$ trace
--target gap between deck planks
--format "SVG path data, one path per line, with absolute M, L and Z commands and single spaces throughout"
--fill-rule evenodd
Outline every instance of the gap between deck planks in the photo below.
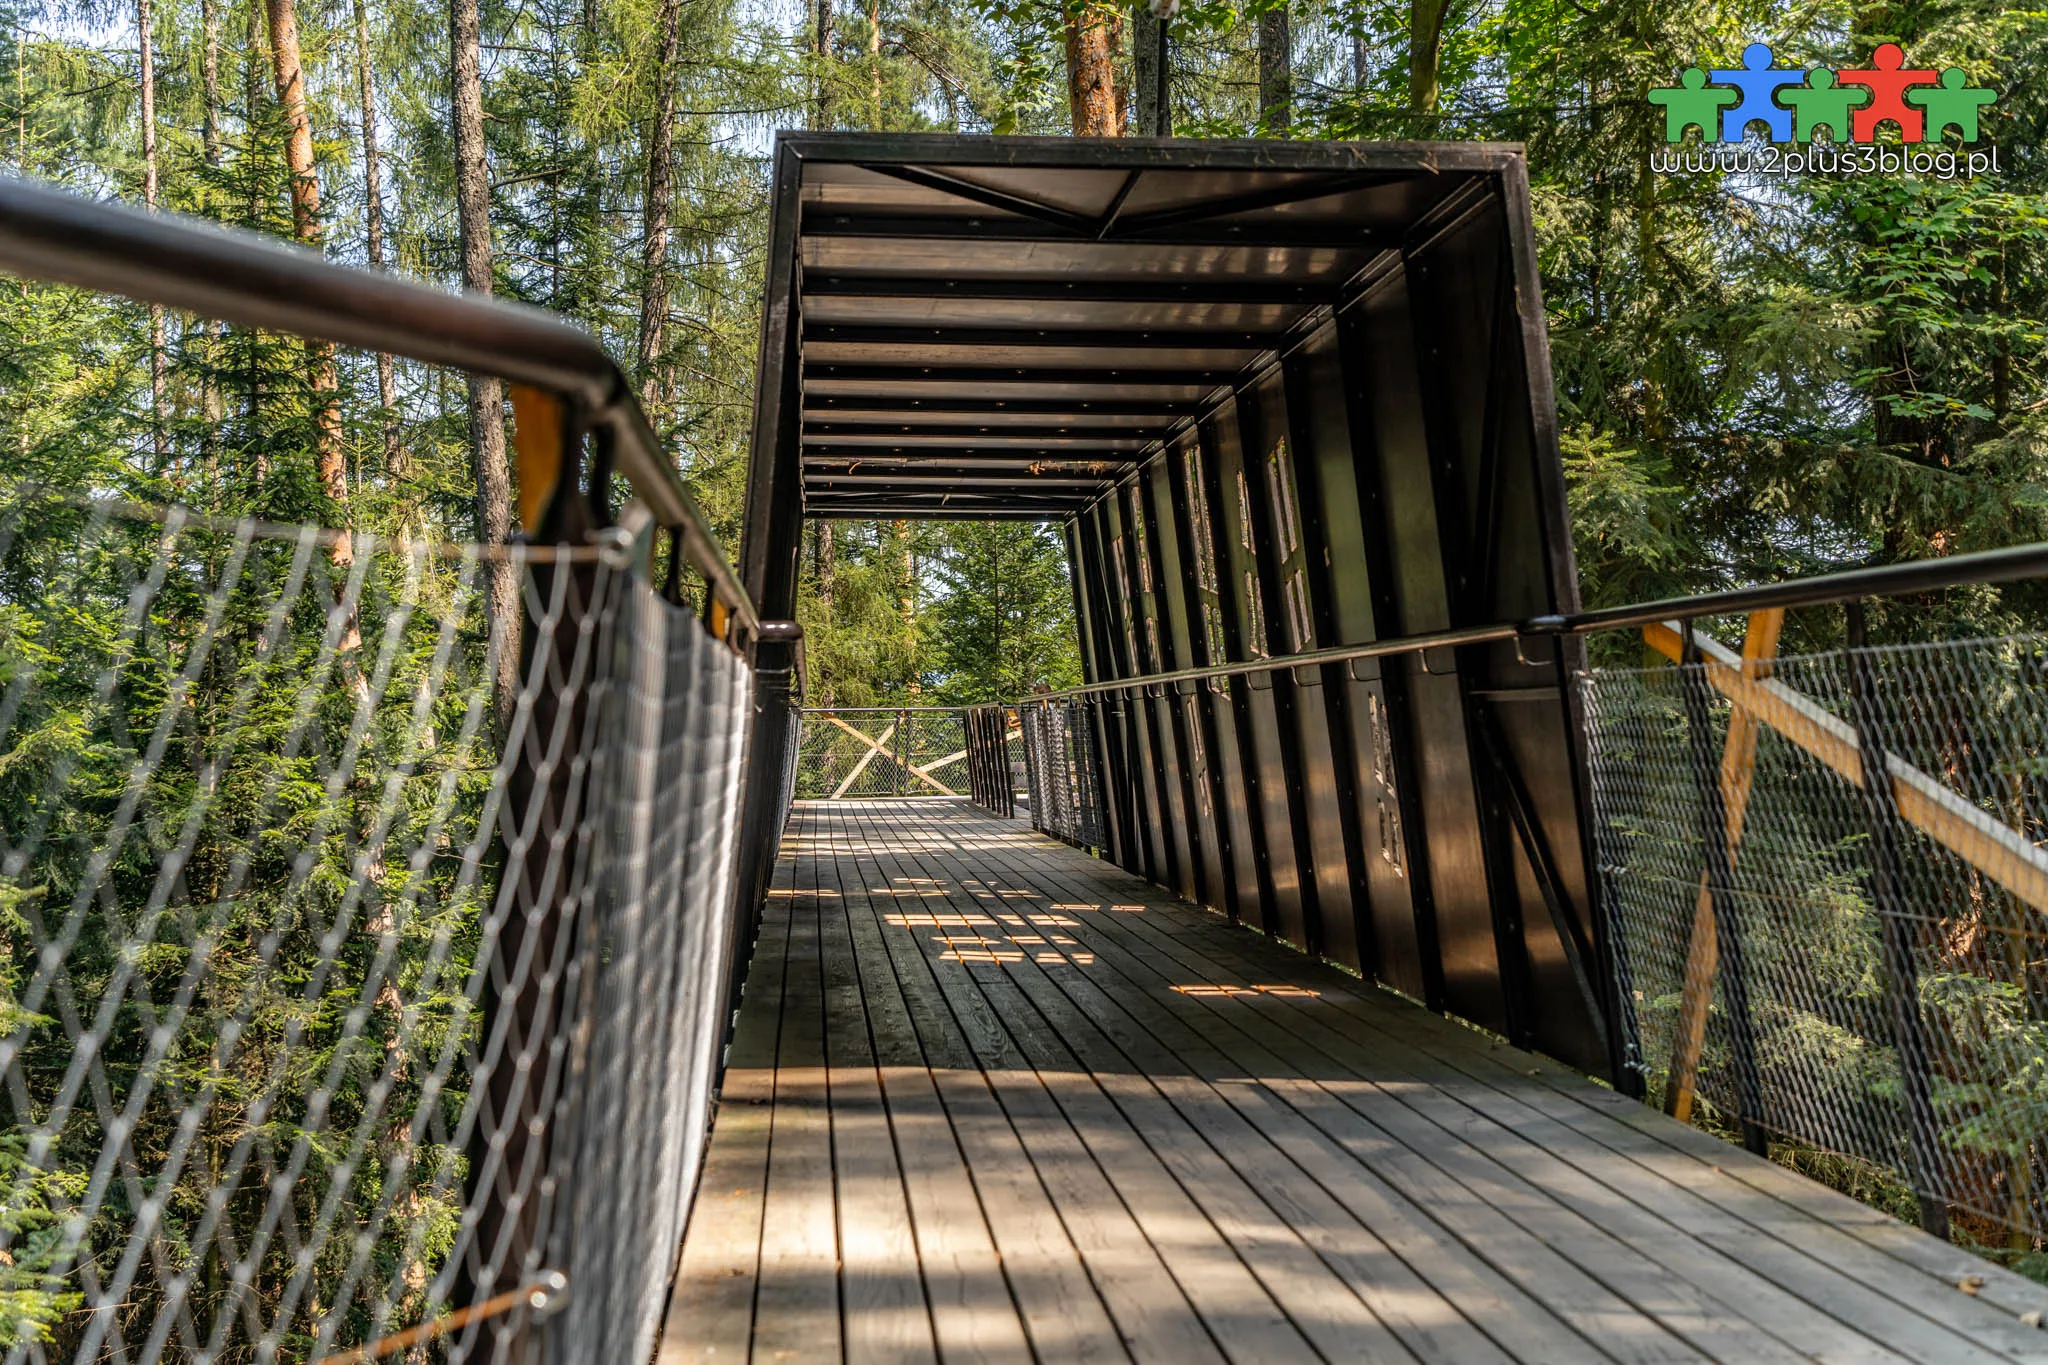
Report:
M 798 803 L 767 902 L 659 1355 L 677 1361 L 1409 1361 L 2038 1361 L 2048 1365 L 2048 1335 L 2020 1318 L 2048 1308 L 2048 1292 L 1760 1159 L 1198 909 L 1116 868 L 960 800 Z M 1955 1288 L 1966 1274 L 1985 1278 L 1975 1297 Z

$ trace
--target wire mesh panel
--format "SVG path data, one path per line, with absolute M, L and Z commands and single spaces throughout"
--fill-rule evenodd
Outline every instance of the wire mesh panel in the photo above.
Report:
M 2048 865 L 2039 846 L 2048 826 L 2048 644 L 2031 637 L 1852 651 L 1744 666 L 1717 646 L 1684 667 L 1597 670 L 1585 678 L 1601 876 L 1623 994 L 1633 1013 L 1632 1059 L 1654 1086 L 1669 1086 L 1696 1053 L 1698 1094 L 1726 1117 L 1882 1167 L 1989 1243 L 2048 1235 Z
M 807 708 L 803 710 L 793 794 L 800 799 L 850 799 L 880 797 L 969 795 L 970 786 L 965 708 Z
M 1096 765 L 1093 712 L 1085 702 L 1055 701 L 1029 703 L 1019 708 L 1031 820 L 1035 828 L 1082 848 L 1102 848 L 1106 842 L 1102 822 L 1101 779 Z
M 410 1359 L 613 1361 L 647 1358 L 697 1164 L 723 1015 L 734 826 L 750 682 L 745 664 L 647 586 L 623 537 L 601 548 L 500 552 L 204 521 L 174 509 L 155 522 L 114 507 L 15 497 L 0 512 L 0 934 L 0 1064 L 8 1113 L 0 1137 L 0 1348 L 14 1361 L 319 1360 L 411 1330 Z M 493 577 L 515 596 L 491 610 Z

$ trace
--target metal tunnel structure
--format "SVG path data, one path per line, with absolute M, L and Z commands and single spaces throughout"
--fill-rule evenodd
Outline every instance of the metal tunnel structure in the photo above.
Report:
M 1483 144 L 1217 144 L 785 134 L 775 157 L 772 246 L 743 571 L 764 613 L 792 612 L 804 518 L 1036 518 L 1065 526 L 1088 681 L 1105 683 L 1399 638 L 1446 637 L 1440 648 L 1091 696 L 1106 818 L 1101 845 L 1123 867 L 1286 941 L 1589 1071 L 1620 1077 L 1586 868 L 1585 765 L 1568 677 L 1583 663 L 1578 639 L 1456 641 L 1456 635 L 1578 609 L 1524 164 L 1517 149 Z

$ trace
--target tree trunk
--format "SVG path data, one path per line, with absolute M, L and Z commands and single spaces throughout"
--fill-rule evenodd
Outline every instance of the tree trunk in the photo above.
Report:
M 1264 136 L 1283 137 L 1288 135 L 1292 118 L 1291 28 L 1288 10 L 1284 3 L 1261 14 L 1258 28 L 1259 132 Z
M 891 524 L 900 555 L 900 619 L 903 630 L 908 688 L 913 697 L 920 692 L 917 658 L 917 578 L 910 522 L 898 519 Z
M 1368 63 L 1366 42 L 1362 31 L 1355 31 L 1350 35 L 1351 47 L 1353 86 L 1354 92 L 1362 94 L 1366 89 L 1370 75 Z
M 815 530 L 815 563 L 818 581 L 818 594 L 822 617 L 828 625 L 833 619 L 836 585 L 836 573 L 834 527 L 829 519 L 820 518 L 813 523 Z
M 456 164 L 458 216 L 464 287 L 473 292 L 487 295 L 493 290 L 493 262 L 480 64 L 480 24 L 477 0 L 450 0 L 451 68 L 451 104 Z M 502 385 L 498 378 L 471 374 L 468 378 L 469 424 L 473 458 L 476 528 L 479 539 L 489 545 L 506 544 L 512 531 L 511 486 L 504 430 Z M 500 723 L 509 720 L 518 685 L 518 652 L 519 586 L 514 564 L 498 559 L 490 564 L 487 597 L 491 621 L 508 647 L 499 651 L 496 699 Z
M 247 144 L 244 157 L 257 157 L 259 130 L 264 120 L 266 52 L 264 36 L 265 18 L 262 4 L 251 0 L 246 10 L 244 69 L 244 109 Z M 251 347 L 245 396 L 246 412 L 252 435 L 258 427 L 264 391 L 262 368 L 254 362 L 255 350 Z M 249 197 L 244 205 L 245 223 L 252 229 L 259 229 L 265 221 L 261 174 L 251 173 L 245 177 Z M 256 440 L 253 473 L 259 487 L 269 476 L 267 446 Z
M 1115 56 L 1121 40 L 1123 22 L 1122 11 L 1080 0 L 1066 16 L 1065 40 L 1072 126 L 1074 136 L 1111 137 L 1120 135 L 1124 121 L 1123 99 L 1115 78 Z
M 159 208 L 158 146 L 156 122 L 152 0 L 136 0 L 139 43 L 139 87 L 143 158 L 143 196 L 146 209 L 153 213 Z M 167 453 L 167 435 L 165 423 L 166 363 L 165 313 L 161 305 L 153 303 L 148 306 L 150 357 L 150 418 L 152 445 L 158 471 L 162 472 Z
M 252 0 L 247 11 L 245 67 L 244 72 L 245 130 L 249 140 L 249 153 L 253 156 L 264 103 L 264 15 L 262 5 Z M 249 175 L 248 180 L 250 197 L 246 207 L 248 227 L 259 228 L 262 221 L 261 176 Z
M 871 87 L 869 128 L 875 131 L 882 130 L 883 75 L 881 57 L 881 13 L 880 0 L 870 0 L 869 10 L 868 47 Z
M 820 623 L 829 628 L 833 624 L 835 607 L 836 577 L 834 522 L 820 518 L 811 523 L 813 539 L 813 561 L 816 578 Z M 815 663 L 818 657 L 814 654 L 812 684 L 817 696 L 816 705 L 830 707 L 834 700 L 831 677 Z
M 669 306 L 667 266 L 673 181 L 673 144 L 676 109 L 676 64 L 680 45 L 681 0 L 662 0 L 659 14 L 660 48 L 657 66 L 658 95 L 656 110 L 648 136 L 644 204 L 643 273 L 638 345 L 638 360 L 642 386 L 642 401 L 652 417 L 665 386 L 660 360 L 664 347 L 666 318 Z
M 366 0 L 354 0 L 358 78 L 361 108 L 366 208 L 366 255 L 371 270 L 385 269 L 384 223 L 374 68 Z M 380 351 L 376 358 L 385 472 L 392 478 L 404 478 L 410 471 L 400 444 L 396 416 L 395 372 L 392 355 Z
M 1166 81 L 1162 80 L 1160 40 L 1162 21 L 1153 16 L 1148 5 L 1140 4 L 1134 12 L 1132 34 L 1133 77 L 1136 111 L 1136 134 L 1141 136 L 1170 135 L 1170 121 L 1162 107 Z
M 203 0 L 201 65 L 203 100 L 203 154 L 208 165 L 217 168 L 222 164 L 219 0 Z M 203 462 L 209 479 L 218 476 L 218 428 L 224 416 L 224 406 L 212 371 L 219 361 L 219 343 L 226 330 L 217 319 L 208 319 L 204 325 L 208 371 L 202 382 L 202 411 L 204 420 L 200 440 Z
M 219 49 L 220 43 L 219 0 L 202 0 L 202 41 L 201 64 L 203 100 L 203 151 L 209 166 L 220 166 L 222 157 L 220 114 Z
M 296 0 L 267 0 L 271 52 L 279 104 L 286 121 L 286 161 L 289 174 L 295 238 L 303 244 L 318 246 L 321 237 L 320 198 L 297 25 Z M 324 491 L 343 510 L 349 497 L 342 439 L 334 349 L 330 343 L 310 342 L 307 347 L 309 385 L 317 405 L 316 472 Z M 333 543 L 329 554 L 337 565 L 352 563 L 352 548 L 345 531 Z M 336 519 L 345 527 L 345 511 Z
M 1442 27 L 1448 11 L 1449 0 L 1410 0 L 1410 109 L 1419 113 L 1433 113 L 1437 108 L 1439 93 L 1438 79 L 1441 50 Z
M 816 62 L 816 75 L 813 128 L 819 130 L 829 129 L 831 125 L 832 87 L 831 75 L 834 10 L 834 0 L 815 0 L 813 49 Z

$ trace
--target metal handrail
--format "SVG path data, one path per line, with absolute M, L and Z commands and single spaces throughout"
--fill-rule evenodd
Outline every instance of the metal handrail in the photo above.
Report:
M 1519 627 L 1518 634 L 1582 634 L 1654 624 L 1663 621 L 1829 604 L 1864 598 L 1895 596 L 1969 584 L 1999 583 L 2048 576 L 2048 543 L 2037 543 L 1980 552 L 1835 572 L 1776 583 L 1698 595 L 1534 619 Z
M 954 713 L 972 709 L 980 703 L 965 703 L 953 706 L 910 705 L 902 706 L 889 706 L 885 705 L 865 706 L 816 705 L 800 708 L 805 714 L 826 712 L 841 713 L 901 714 L 926 713 Z
M 0 176 L 0 270 L 159 304 L 248 327 L 283 332 L 505 379 L 569 397 L 590 427 L 611 433 L 614 465 L 660 524 L 677 531 L 686 557 L 727 612 L 758 640 L 764 624 L 677 470 L 662 450 L 623 372 L 590 333 L 545 311 L 512 302 L 450 292 L 387 274 L 337 265 L 298 245 L 193 218 L 93 200 L 16 178 Z
M 1522 642 L 1779 608 L 1804 607 L 1962 586 L 2048 577 L 2048 542 L 1934 559 L 1857 569 L 1720 592 L 1453 630 L 1426 633 L 1219 665 L 1188 668 L 1086 685 L 1014 699 L 1004 704 L 1016 706 L 1083 696 L 1136 691 L 1157 686 L 1249 675 L 1509 640 Z

